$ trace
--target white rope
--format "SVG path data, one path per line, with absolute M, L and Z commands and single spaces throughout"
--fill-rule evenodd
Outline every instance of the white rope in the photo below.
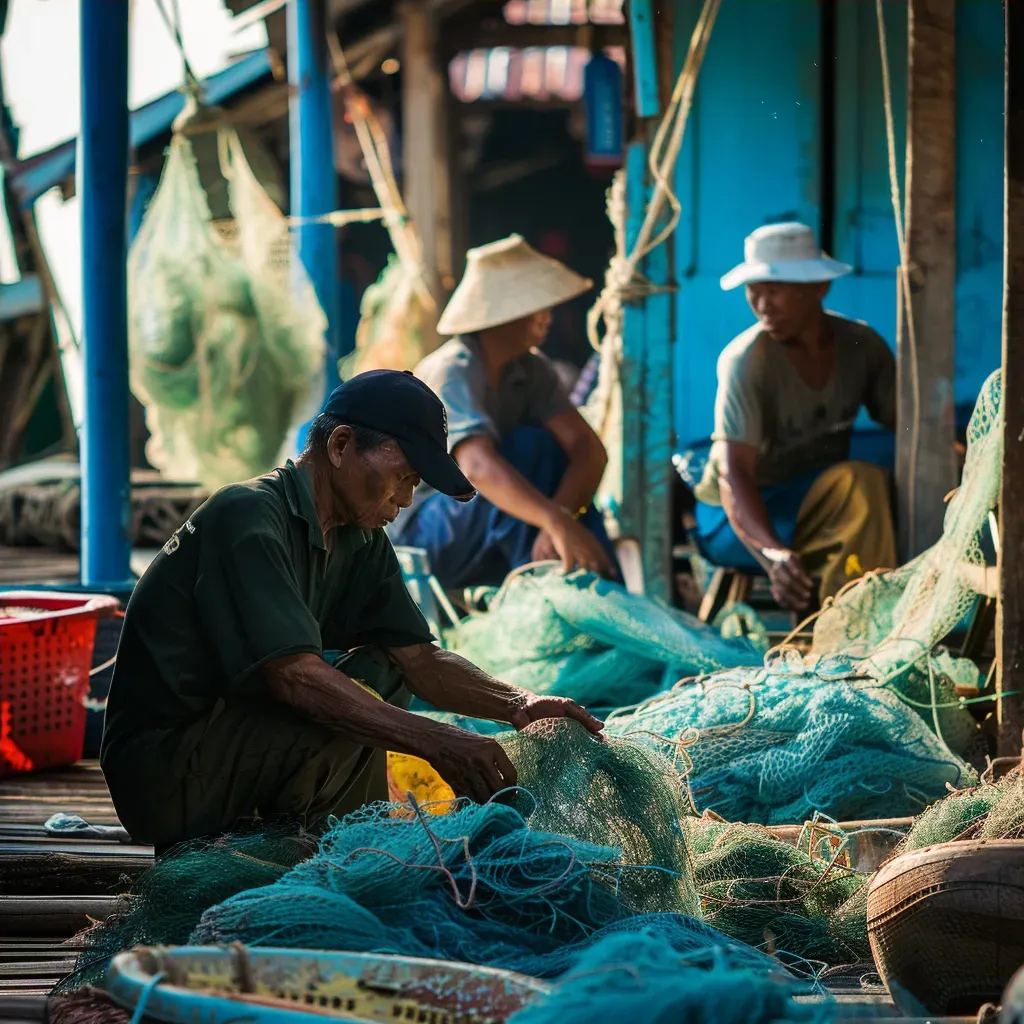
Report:
M 887 38 L 882 0 L 875 0 L 880 50 L 891 193 L 900 258 L 898 274 L 898 335 L 902 334 L 905 322 L 910 366 L 912 398 L 912 419 L 907 488 L 905 492 L 907 509 L 907 520 L 910 525 L 908 541 L 913 554 L 916 539 L 914 521 L 917 487 L 917 468 L 920 428 L 920 385 L 918 355 L 915 324 L 910 289 L 910 269 L 905 227 L 906 221 L 900 191 L 897 166 L 891 81 L 889 68 Z
M 385 218 L 385 211 L 379 208 L 371 209 L 350 209 L 334 211 L 326 214 L 306 217 L 292 216 L 286 218 L 290 224 L 296 225 L 315 224 L 325 224 L 338 227 L 353 223 L 370 223 Z
M 655 287 L 637 272 L 642 259 L 669 238 L 677 226 L 681 215 L 681 204 L 671 185 L 701 67 L 721 0 L 706 0 L 692 34 L 686 58 L 663 117 L 651 143 L 648 164 L 654 185 L 641 226 L 631 250 L 627 252 L 625 179 L 622 171 L 618 171 L 608 192 L 607 212 L 614 229 L 615 252 L 606 271 L 604 288 L 587 316 L 587 333 L 591 346 L 601 354 L 597 384 L 584 410 L 587 419 L 606 443 L 610 455 L 621 452 L 621 444 L 609 444 L 612 425 L 621 418 L 621 388 L 620 371 L 623 354 L 624 305 L 666 289 Z M 622 475 L 618 459 L 612 459 L 603 478 L 617 488 L 616 480 Z M 665 226 L 655 236 L 655 229 L 667 204 L 671 212 Z
M 342 49 L 334 32 L 327 34 L 328 45 L 336 75 L 335 87 L 340 90 L 359 142 L 374 191 L 381 206 L 381 216 L 397 255 L 426 311 L 436 310 L 436 302 L 426 280 L 421 241 L 409 219 L 393 169 L 387 136 L 365 97 L 357 90 Z

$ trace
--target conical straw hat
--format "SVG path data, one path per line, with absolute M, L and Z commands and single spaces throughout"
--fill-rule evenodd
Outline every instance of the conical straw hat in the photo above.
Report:
M 558 261 L 537 252 L 517 233 L 509 237 L 468 251 L 465 273 L 443 313 L 437 326 L 438 334 L 453 335 L 473 333 L 513 321 L 567 301 L 590 289 L 593 282 L 580 276 Z

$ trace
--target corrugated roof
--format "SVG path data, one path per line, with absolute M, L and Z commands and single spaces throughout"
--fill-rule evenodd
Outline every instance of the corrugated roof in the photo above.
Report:
M 77 138 L 72 138 L 42 153 L 18 162 L 8 175 L 8 179 L 22 207 L 29 207 L 41 196 L 74 175 L 76 166 Z M 206 102 L 212 105 L 221 105 L 243 90 L 274 76 L 269 51 L 261 50 L 245 57 L 202 82 Z M 185 95 L 179 90 L 167 94 L 133 111 L 130 120 L 130 146 L 137 148 L 169 132 L 175 119 L 184 107 Z

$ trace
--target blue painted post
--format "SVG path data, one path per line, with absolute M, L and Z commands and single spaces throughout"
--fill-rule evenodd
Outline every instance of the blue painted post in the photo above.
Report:
M 646 594 L 669 601 L 672 593 L 671 558 L 672 534 L 671 518 L 673 433 L 672 426 L 673 300 L 670 294 L 653 295 L 625 309 L 622 372 L 623 406 L 623 504 L 618 516 L 623 536 L 640 540 Z M 646 144 L 635 141 L 626 150 L 627 249 L 632 246 L 641 225 L 652 191 L 648 181 Z M 640 271 L 654 284 L 665 285 L 671 280 L 667 246 L 662 244 L 645 258 Z
M 655 31 L 653 5 L 652 0 L 630 0 L 628 5 L 630 34 L 633 56 L 636 113 L 640 118 L 655 117 L 660 113 L 660 107 L 655 46 Z
M 135 181 L 135 186 L 130 205 L 128 243 L 130 248 L 137 235 L 149 204 L 155 193 L 159 180 L 155 175 L 137 174 Z
M 289 117 L 291 164 L 290 168 L 291 214 L 301 218 L 316 217 L 337 209 L 337 180 L 334 166 L 333 113 L 328 67 L 326 6 L 324 0 L 292 0 L 287 9 L 288 59 L 289 83 L 292 89 Z M 328 394 L 338 382 L 337 362 L 340 356 L 340 298 L 336 233 L 334 226 L 323 224 L 299 224 L 295 230 L 298 250 L 328 321 L 326 339 L 326 387 Z
M 81 442 L 81 584 L 87 588 L 118 590 L 131 586 L 130 486 L 127 323 L 126 204 L 129 145 L 128 81 L 128 3 L 105 0 L 80 0 L 81 124 L 79 161 L 82 243 L 84 410 Z

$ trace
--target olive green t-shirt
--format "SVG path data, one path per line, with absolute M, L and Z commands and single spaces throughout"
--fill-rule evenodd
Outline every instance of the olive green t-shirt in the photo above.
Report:
M 394 550 L 383 530 L 366 530 L 352 526 L 335 527 L 324 537 L 316 515 L 311 486 L 305 471 L 290 463 L 259 479 L 227 486 L 211 496 L 171 538 L 137 584 L 127 608 L 106 710 L 102 757 L 115 756 L 143 733 L 162 738 L 155 744 L 183 770 L 190 754 L 174 737 L 199 735 L 193 726 L 207 718 L 219 699 L 261 699 L 260 667 L 271 660 L 301 653 L 323 654 L 325 650 L 345 651 L 368 645 L 399 647 L 429 642 L 434 638 L 405 586 Z
M 853 426 L 862 405 L 874 421 L 889 429 L 895 429 L 896 367 L 893 355 L 884 339 L 867 324 L 830 313 L 826 316 L 836 342 L 836 364 L 830 380 L 819 390 L 804 382 L 779 342 L 755 325 L 732 341 L 723 351 L 718 361 L 718 385 L 711 453 L 702 478 L 694 493 L 698 499 L 709 504 L 721 504 L 718 482 L 726 442 L 739 442 L 759 448 L 756 472 L 758 486 L 766 487 L 780 484 L 848 459 Z

